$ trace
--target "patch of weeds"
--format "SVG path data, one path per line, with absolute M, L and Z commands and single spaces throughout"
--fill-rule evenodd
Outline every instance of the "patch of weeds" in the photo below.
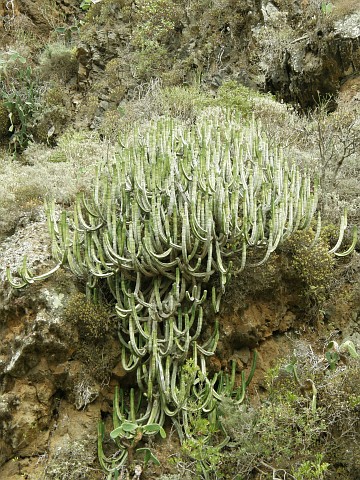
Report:
M 162 71 L 166 69 L 168 62 L 168 54 L 167 50 L 163 45 L 159 45 L 155 43 L 147 43 L 141 50 L 135 51 L 132 57 L 133 59 L 132 72 L 135 77 L 143 81 L 147 81 L 155 77 L 160 75 Z
M 25 149 L 32 137 L 33 115 L 37 108 L 38 96 L 38 86 L 29 61 L 17 51 L 10 50 L 0 54 L 0 100 L 8 112 L 8 117 L 10 121 L 9 132 L 9 146 L 12 151 L 21 153 Z
M 78 346 L 77 357 L 89 370 L 94 378 L 102 385 L 107 385 L 110 379 L 111 373 L 116 363 L 116 358 L 118 355 L 118 343 L 116 343 L 116 351 L 109 345 L 102 345 L 88 342 L 90 343 L 82 343 Z
M 63 43 L 59 42 L 57 43 L 48 44 L 40 56 L 39 61 L 39 73 L 40 77 L 47 81 L 51 79 L 62 83 L 66 83 L 76 76 L 78 68 L 78 62 L 76 56 L 76 49 L 67 46 Z
M 71 118 L 72 112 L 72 106 L 70 98 L 70 92 L 68 88 L 61 84 L 57 83 L 50 84 L 49 83 L 39 98 L 39 110 L 35 116 L 34 114 L 34 136 L 37 141 L 53 145 L 57 137 L 63 133 Z
M 313 461 L 308 460 L 304 462 L 298 467 L 294 470 L 292 472 L 293 477 L 297 480 L 324 480 L 326 477 L 326 473 L 328 469 L 329 465 L 328 463 L 322 461 L 323 459 L 323 454 L 317 453 Z
M 81 125 L 89 127 L 92 123 L 97 112 L 99 107 L 99 100 L 98 96 L 94 93 L 95 94 L 91 93 L 87 96 L 86 101 L 82 102 L 77 113 L 78 120 L 81 124 Z M 100 84 L 100 89 L 102 86 Z
M 74 386 L 73 390 L 74 400 L 75 407 L 79 410 L 81 409 L 85 409 L 87 405 L 91 403 L 98 397 L 99 393 L 99 387 L 95 383 L 91 376 L 83 372 L 82 372 Z
M 321 410 L 313 413 L 310 407 L 308 398 L 297 393 L 292 395 L 286 390 L 280 395 L 276 394 L 276 398 L 270 399 L 268 403 L 263 405 L 257 410 L 245 405 L 239 409 L 229 404 L 224 406 L 224 426 L 233 439 L 236 446 L 235 450 L 230 451 L 225 463 L 227 470 L 232 468 L 245 477 L 251 473 L 256 466 L 260 467 L 264 463 L 273 465 L 278 469 L 288 469 L 297 458 L 305 458 L 311 456 L 318 439 L 326 429 Z
M 5 105 L 3 101 L 1 102 L 0 103 L 0 142 L 7 140 L 10 134 L 9 131 L 10 125 L 9 112 Z
M 124 97 L 127 89 L 123 83 L 124 58 L 114 58 L 107 63 L 105 68 L 104 81 L 107 86 L 110 86 L 110 101 L 114 102 L 118 104 Z
M 285 246 L 289 248 L 292 261 L 292 267 L 297 275 L 303 283 L 304 287 L 304 295 L 317 304 L 321 304 L 326 299 L 332 284 L 335 278 L 335 261 L 333 255 L 329 253 L 330 249 L 328 241 L 329 237 L 326 232 L 317 240 L 315 240 L 315 232 L 311 229 L 296 232 L 287 241 Z
M 180 9 L 175 2 L 167 0 L 139 0 L 136 5 L 137 6 L 134 17 L 135 17 L 136 26 L 133 32 L 132 41 L 133 45 L 139 48 L 143 48 L 151 44 L 158 45 L 165 42 L 166 39 L 173 31 L 181 13 Z
M 225 107 L 239 111 L 246 117 L 250 116 L 252 112 L 252 100 L 255 95 L 259 95 L 247 87 L 242 85 L 235 81 L 226 82 L 219 87 L 215 104 L 221 107 Z
M 8 234 L 16 228 L 19 223 L 24 219 L 30 220 L 34 220 L 37 218 L 42 207 L 44 198 L 46 193 L 46 189 L 42 184 L 35 182 L 36 183 L 27 184 L 7 185 L 7 190 L 5 195 L 0 197 L 0 214 L 1 218 L 0 223 L 0 234 Z
M 134 26 L 131 37 L 131 43 L 135 50 L 133 55 L 134 69 L 135 76 L 143 80 L 148 80 L 153 77 L 158 76 L 164 71 L 168 69 L 169 54 L 168 47 L 169 42 L 181 15 L 181 10 L 175 2 L 167 0 L 141 0 L 137 3 L 133 16 Z
M 101 304 L 96 304 L 88 300 L 85 294 L 77 293 L 71 296 L 65 311 L 65 316 L 68 321 L 76 325 L 81 339 L 86 340 L 99 340 L 104 339 L 105 336 L 111 332 L 114 332 L 115 326 L 109 308 Z
M 64 152 L 60 151 L 54 151 L 49 157 L 48 161 L 52 163 L 59 163 L 66 162 L 67 160 L 66 154 Z
M 190 464 L 193 464 L 193 472 L 197 478 L 212 479 L 221 479 L 225 478 L 222 469 L 224 454 L 218 446 L 209 444 L 209 438 L 213 436 L 214 432 L 209 421 L 204 418 L 194 420 L 191 418 L 191 433 L 192 437 L 183 441 L 181 448 L 181 454 L 184 459 L 190 460 Z
M 213 99 L 205 93 L 195 86 L 189 87 L 174 86 L 172 87 L 167 87 L 160 89 L 158 94 L 155 99 L 155 103 L 158 103 L 159 113 L 182 119 L 181 120 L 193 122 L 202 110 L 213 103 Z
M 102 478 L 98 469 L 93 467 L 96 457 L 95 445 L 93 441 L 74 441 L 56 449 L 54 454 L 48 461 L 43 473 L 42 480 L 85 480 L 91 478 Z
M 331 366 L 325 354 L 316 354 L 309 344 L 298 342 L 295 346 L 292 358 L 280 364 L 269 373 L 267 380 L 267 394 L 256 408 L 247 403 L 236 407 L 230 399 L 222 402 L 222 424 L 230 436 L 233 447 L 223 454 L 224 471 L 237 472 L 241 478 L 251 478 L 255 472 L 263 472 L 264 478 L 271 478 L 276 473 L 300 480 L 335 478 L 340 466 L 344 472 L 359 472 L 360 463 L 358 447 L 360 439 L 360 423 L 358 417 L 358 400 L 360 391 L 356 379 L 360 372 L 360 360 L 343 349 L 343 359 Z M 340 478 L 349 479 L 358 478 L 351 473 L 347 473 Z
M 13 192 L 14 194 L 14 199 L 16 203 L 18 208 L 24 211 L 30 211 L 39 206 L 43 204 L 44 199 L 46 192 L 44 188 L 39 184 L 33 185 L 35 184 L 29 185 L 23 184 L 15 188 Z
M 115 338 L 116 326 L 108 308 L 104 305 L 100 304 L 96 304 L 88 300 L 84 294 L 78 292 L 71 296 L 65 311 L 65 318 L 77 327 L 79 337 L 79 341 L 76 356 L 88 369 L 92 377 L 103 385 L 108 383 L 118 355 L 118 345 L 117 341 L 113 342 L 113 338 Z M 79 405 L 84 403 L 84 397 L 87 391 L 91 397 L 93 389 L 89 389 L 83 384 L 83 396 L 79 390 L 78 401 Z M 116 343 L 116 350 L 114 353 L 113 344 Z

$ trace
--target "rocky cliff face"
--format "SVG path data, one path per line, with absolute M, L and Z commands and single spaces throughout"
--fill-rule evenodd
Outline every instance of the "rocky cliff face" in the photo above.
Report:
M 77 121 L 95 128 L 105 113 L 118 109 L 122 102 L 135 97 L 152 76 L 160 76 L 166 85 L 189 83 L 197 77 L 213 94 L 223 81 L 229 79 L 276 94 L 287 102 L 293 102 L 305 109 L 313 105 L 318 96 L 339 93 L 356 102 L 359 94 L 360 46 L 360 15 L 351 2 L 334 2 L 335 20 L 314 1 L 285 2 L 217 0 L 211 8 L 199 1 L 195 9 L 186 8 L 173 12 L 171 31 L 165 33 L 164 62 L 148 64 L 132 43 L 134 32 L 142 22 L 126 0 L 104 0 L 97 5 L 80 31 L 80 43 L 76 45 L 78 64 L 77 82 L 72 91 L 77 110 Z M 27 478 L 31 480 L 69 478 L 102 478 L 96 459 L 95 438 L 99 419 L 110 415 L 114 385 L 130 383 L 121 366 L 118 341 L 111 331 L 93 341 L 65 314 L 68 301 L 81 287 L 64 271 L 41 284 L 33 285 L 22 291 L 13 291 L 5 279 L 5 265 L 18 266 L 26 253 L 31 268 L 40 271 L 51 264 L 45 220 L 41 215 L 27 224 L 19 225 L 13 234 L 0 243 L 0 477 L 9 480 Z M 250 368 L 250 350 L 255 347 L 259 350 L 260 358 L 254 384 L 257 389 L 263 388 L 264 372 L 278 359 L 291 350 L 294 339 L 301 337 L 321 346 L 335 329 L 341 337 L 350 337 L 359 345 L 360 328 L 359 323 L 360 307 L 355 287 L 359 269 L 358 257 L 337 275 L 346 278 L 316 316 L 304 297 L 301 283 L 275 269 L 275 277 L 246 276 L 234 281 L 232 292 L 226 297 L 221 315 L 221 336 L 216 357 L 212 359 L 212 369 L 228 368 L 230 359 L 236 359 L 239 371 Z M 57 9 L 50 11 L 31 0 L 0 1 L 5 28 L 4 41 L 11 43 L 11 28 L 22 22 L 44 41 L 56 22 L 72 22 L 72 15 L 79 15 L 78 1 L 57 0 Z M 93 104 L 91 113 L 81 109 Z M 69 471 L 76 472 L 78 476 L 67 477 Z M 160 59 L 154 51 L 153 63 Z
M 1 288 L 0 326 L 2 342 L 0 352 L 1 385 L 0 410 L 0 452 L 1 476 L 6 479 L 27 478 L 36 479 L 45 478 L 67 478 L 75 470 L 78 474 L 77 478 L 98 478 L 95 443 L 97 424 L 101 416 L 101 411 L 109 411 L 113 386 L 123 375 L 122 369 L 116 365 L 119 361 L 118 345 L 114 338 L 106 338 L 106 353 L 103 345 L 89 343 L 87 351 L 81 337 L 73 323 L 65 316 L 64 310 L 69 298 L 77 289 L 73 280 L 64 273 L 41 285 L 34 285 L 24 291 L 14 291 L 5 283 L 3 266 L 1 272 Z M 42 220 L 19 230 L 16 234 L 4 241 L 1 247 L 1 257 L 3 262 L 10 265 L 16 263 L 22 254 L 28 253 L 31 268 L 43 268 L 48 262 L 49 253 L 47 248 L 46 227 Z M 106 371 L 101 369 L 102 362 L 107 362 Z
M 159 41 L 164 43 L 163 59 L 150 66 L 134 51 L 133 38 L 138 32 L 138 25 L 143 19 L 127 9 L 127 2 L 115 2 L 108 6 L 98 4 L 89 24 L 84 29 L 83 42 L 79 50 L 80 82 L 85 90 L 88 84 L 97 84 L 100 102 L 98 114 L 120 103 L 122 99 L 132 95 L 135 87 L 150 80 L 151 76 L 159 76 L 165 84 L 191 83 L 194 78 L 200 78 L 204 86 L 215 92 L 224 80 L 234 79 L 245 85 L 273 93 L 283 100 L 298 105 L 303 109 L 314 106 L 320 99 L 329 96 L 334 97 L 346 80 L 358 76 L 360 66 L 359 13 L 352 2 L 336 2 L 331 11 L 312 1 L 294 2 L 235 2 L 226 0 L 217 2 L 211 7 L 203 5 L 199 2 L 173 12 L 173 27 Z M 115 86 L 121 94 L 119 98 L 114 97 Z M 156 61 L 156 52 L 148 51 L 149 61 L 152 53 Z M 118 71 L 115 80 L 111 73 L 114 68 Z
M 298 102 L 302 108 L 312 107 L 321 97 L 328 96 L 335 97 L 341 86 L 348 79 L 358 75 L 360 67 L 359 58 L 359 34 L 358 27 L 360 19 L 359 13 L 355 12 L 344 19 L 340 19 L 330 26 L 326 17 L 318 19 L 312 30 L 294 29 L 297 35 L 293 32 L 281 54 L 281 58 L 266 67 L 267 71 L 266 78 L 266 88 L 282 97 L 287 102 Z

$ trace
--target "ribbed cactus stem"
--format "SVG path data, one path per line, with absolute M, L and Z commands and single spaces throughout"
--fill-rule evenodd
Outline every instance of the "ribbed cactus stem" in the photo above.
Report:
M 65 263 L 76 276 L 86 280 L 88 296 L 96 298 L 105 288 L 117 315 L 122 363 L 125 371 L 134 371 L 140 391 L 146 396 L 146 410 L 140 414 L 131 401 L 130 418 L 139 425 L 146 425 L 150 422 L 164 423 L 165 415 L 171 416 L 182 437 L 190 414 L 198 409 L 216 421 L 216 403 L 226 394 L 231 394 L 234 383 L 234 370 L 229 380 L 221 374 L 208 379 L 206 358 L 214 354 L 219 337 L 219 326 L 215 322 L 212 335 L 206 340 L 202 339 L 208 287 L 210 282 L 212 306 L 216 314 L 233 269 L 232 261 L 236 255 L 240 256 L 238 271 L 244 271 L 251 249 L 257 249 L 263 257 L 254 265 L 262 265 L 285 239 L 295 231 L 309 226 L 314 216 L 318 199 L 318 187 L 294 165 L 288 166 L 281 150 L 271 150 L 254 122 L 244 125 L 239 115 L 225 111 L 222 116 L 226 121 L 205 118 L 189 128 L 167 117 L 151 123 L 145 128 L 134 125 L 133 131 L 124 134 L 115 158 L 105 160 L 97 166 L 93 195 L 88 199 L 83 193 L 77 197 L 72 216 L 64 211 L 58 220 L 54 203 L 47 203 L 48 224 L 56 266 L 47 273 L 35 276 L 30 272 L 25 258 L 18 272 L 19 281 L 14 280 L 8 267 L 7 272 L 8 281 L 15 289 L 45 278 Z M 356 236 L 347 251 L 339 253 L 347 223 L 345 214 L 341 221 L 339 240 L 329 252 L 345 256 L 355 248 Z M 236 397 L 240 403 L 243 399 L 248 382 L 242 374 L 242 383 Z M 120 425 L 126 418 L 124 411 L 117 411 L 115 421 Z M 102 465 L 109 469 L 109 463 L 99 446 Z M 114 462 L 117 466 L 127 458 L 121 453 Z M 193 360 L 192 370 L 185 364 L 192 354 Z M 321 230 L 320 216 L 315 239 Z M 104 433 L 99 429 L 99 440 Z
M 345 211 L 341 218 L 340 228 L 338 240 L 334 247 L 328 251 L 329 254 L 336 253 L 337 251 L 340 247 L 342 243 L 345 231 L 347 227 L 347 212 L 345 209 Z

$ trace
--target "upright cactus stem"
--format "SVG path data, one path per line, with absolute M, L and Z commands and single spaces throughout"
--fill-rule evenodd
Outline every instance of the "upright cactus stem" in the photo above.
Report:
M 258 265 L 263 264 L 282 241 L 298 229 L 307 228 L 314 217 L 318 198 L 317 181 L 313 184 L 307 175 L 303 176 L 295 164 L 288 164 L 280 151 L 271 150 L 255 123 L 246 126 L 237 114 L 224 110 L 225 123 L 206 117 L 191 128 L 171 119 L 163 118 L 141 129 L 136 125 L 132 133 L 124 134 L 115 158 L 99 163 L 92 198 L 78 195 L 72 216 L 64 213 L 57 220 L 53 203 L 47 206 L 48 221 L 56 267 L 46 274 L 33 276 L 27 267 L 26 258 L 18 272 L 19 281 L 14 280 L 8 267 L 7 274 L 11 286 L 18 288 L 45 278 L 65 263 L 76 276 L 86 279 L 89 296 L 96 296 L 99 287 L 108 289 L 117 316 L 122 361 L 125 371 L 135 371 L 139 388 L 146 397 L 147 408 L 145 413 L 131 409 L 131 422 L 145 428 L 150 423 L 163 423 L 166 415 L 171 416 L 177 426 L 186 425 L 188 412 L 197 404 L 204 414 L 214 415 L 216 402 L 231 390 L 234 382 L 217 375 L 209 380 L 206 369 L 206 358 L 214 354 L 219 336 L 218 324 L 208 340 L 201 339 L 204 312 L 203 307 L 209 287 L 214 313 L 219 311 L 221 298 L 231 275 L 234 255 L 241 255 L 241 271 L 246 266 L 249 249 L 260 249 L 263 253 Z M 339 255 L 347 255 L 355 248 L 356 238 L 346 251 L 338 254 L 347 224 L 345 214 L 341 222 L 339 240 L 330 252 Z M 248 380 L 244 376 L 236 399 L 241 403 L 255 367 L 256 355 Z M 116 471 L 116 461 L 105 458 L 101 445 L 99 449 L 102 464 L 109 472 Z M 116 424 L 126 420 L 123 413 L 117 413 Z M 192 355 L 192 371 L 186 363 Z M 122 463 L 127 456 L 120 454 L 118 461 Z M 99 445 L 104 434 L 99 428 Z M 319 217 L 317 237 L 320 233 L 321 222 Z

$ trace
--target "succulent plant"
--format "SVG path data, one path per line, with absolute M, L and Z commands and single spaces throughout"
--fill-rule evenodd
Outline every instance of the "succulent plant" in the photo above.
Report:
M 214 311 L 218 311 L 221 297 L 234 269 L 233 260 L 237 254 L 241 258 L 239 270 L 245 269 L 249 248 L 262 252 L 257 265 L 263 264 L 280 243 L 297 230 L 307 228 L 315 215 L 318 197 L 317 182 L 312 183 L 308 175 L 302 175 L 296 164 L 287 162 L 279 149 L 270 151 L 266 140 L 255 123 L 245 124 L 237 114 L 224 111 L 221 119 L 204 119 L 191 128 L 166 117 L 141 128 L 137 126 L 121 139 L 116 157 L 99 164 L 92 198 L 79 194 L 72 215 L 64 211 L 57 221 L 53 202 L 47 206 L 49 227 L 53 241 L 52 253 L 58 264 L 53 270 L 64 264 L 78 277 L 86 281 L 88 296 L 96 300 L 104 282 L 111 295 L 118 320 L 118 329 L 124 370 L 135 371 L 139 390 L 146 399 L 146 410 L 134 415 L 134 408 L 130 409 L 130 420 L 142 427 L 148 424 L 164 425 L 165 416 L 172 417 L 181 437 L 186 429 L 187 415 L 194 407 L 209 415 L 214 415 L 216 403 L 225 394 L 233 394 L 235 373 L 228 379 L 220 373 L 209 379 L 206 367 L 206 358 L 214 354 L 220 330 L 216 321 L 211 337 L 202 342 L 202 328 L 204 320 L 204 302 L 211 296 Z M 20 287 L 46 276 L 33 277 L 26 267 L 26 259 L 19 272 L 21 283 L 14 282 L 8 270 L 8 277 L 13 286 Z M 108 460 L 100 453 L 103 463 L 112 472 L 127 458 L 121 454 L 116 462 Z M 125 413 L 120 411 L 116 399 L 114 409 L 114 426 L 126 420 Z M 241 402 L 248 382 L 242 376 L 242 384 L 236 395 Z M 189 369 L 186 362 L 191 355 L 194 368 Z M 342 219 L 341 237 L 345 226 Z M 318 229 L 322 224 L 318 216 Z

